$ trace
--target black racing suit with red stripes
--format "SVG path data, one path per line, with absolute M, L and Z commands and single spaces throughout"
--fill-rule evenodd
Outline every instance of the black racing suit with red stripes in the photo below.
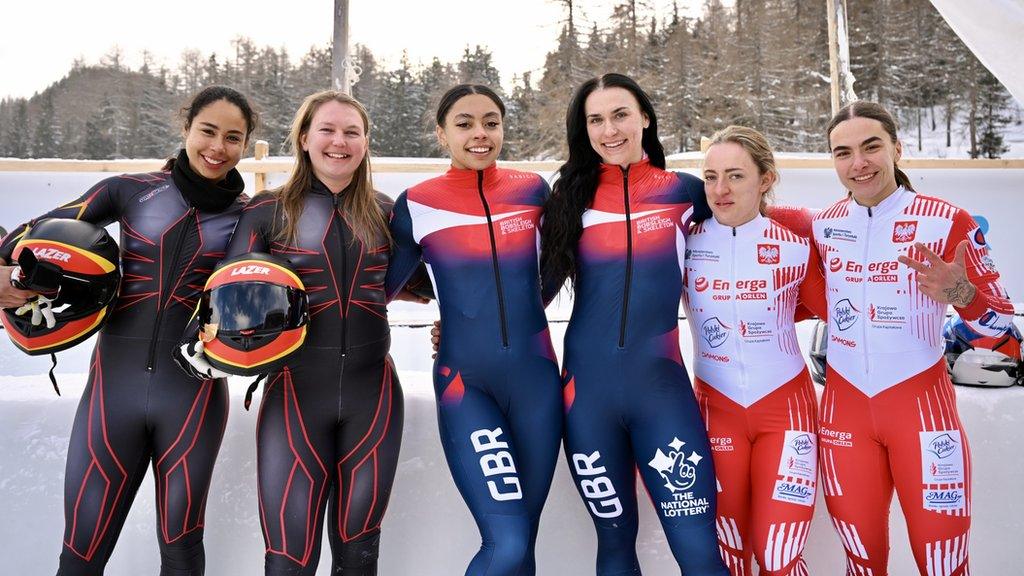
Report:
M 224 432 L 229 404 L 224 380 L 196 380 L 185 375 L 176 366 L 171 356 L 212 269 L 222 256 L 245 202 L 242 196 L 220 213 L 204 212 L 189 205 L 168 172 L 116 176 L 103 180 L 77 199 L 11 231 L 0 247 L 0 256 L 9 262 L 14 246 L 29 225 L 43 218 L 74 218 L 103 226 L 118 221 L 123 278 L 116 306 L 99 335 L 92 357 L 88 379 L 72 428 L 65 472 L 65 529 L 58 576 L 102 575 L 147 466 L 152 462 L 155 479 L 161 576 L 195 576 L 203 574 L 205 563 L 203 544 L 204 511 L 214 464 Z
M 257 442 L 260 516 L 266 547 L 266 575 L 314 575 L 319 561 L 324 509 L 329 503 L 328 532 L 333 558 L 332 574 L 367 576 L 376 574 L 380 527 L 396 472 L 403 424 L 403 395 L 389 354 L 390 336 L 383 285 L 389 262 L 390 243 L 382 235 L 366 245 L 355 235 L 341 201 L 347 190 L 335 195 L 317 180 L 306 193 L 294 240 L 287 242 L 278 238 L 284 220 L 276 196 L 267 192 L 256 196 L 243 213 L 228 250 L 228 258 L 251 251 L 266 252 L 288 260 L 303 282 L 309 297 L 310 322 L 305 344 L 284 368 L 267 376 L 257 427 Z M 387 216 L 393 204 L 384 195 L 378 195 L 378 203 Z

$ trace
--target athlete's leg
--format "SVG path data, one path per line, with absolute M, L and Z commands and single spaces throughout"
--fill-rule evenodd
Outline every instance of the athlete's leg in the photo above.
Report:
M 701 412 L 707 426 L 719 491 L 717 495 L 717 526 L 719 550 L 723 560 L 733 576 L 753 576 L 752 560 L 753 550 L 749 541 L 749 526 L 751 503 L 751 445 L 748 435 L 746 410 L 710 386 L 698 380 L 696 393 Z
M 636 466 L 630 445 L 628 432 L 622 424 L 621 409 L 613 388 L 596 381 L 596 375 L 602 372 L 600 367 L 589 364 L 578 373 L 570 371 L 564 376 L 565 420 L 565 452 L 576 486 L 595 525 L 598 547 L 596 563 L 598 576 L 635 576 L 641 573 L 636 551 L 636 542 L 639 523 L 636 494 Z M 606 371 L 606 376 L 615 377 Z
M 907 523 L 912 551 L 920 572 L 932 576 L 962 576 L 968 573 L 968 549 L 971 518 L 971 466 L 968 442 L 956 409 L 955 393 L 943 361 L 937 367 L 879 395 L 878 402 L 893 410 L 887 421 L 886 435 L 895 485 Z
M 531 519 L 525 503 L 522 482 L 519 471 L 518 447 L 509 432 L 510 424 L 493 396 L 483 385 L 479 375 L 439 364 L 435 374 L 435 390 L 437 395 L 439 428 L 443 449 L 455 483 L 478 525 L 482 539 L 481 547 L 466 571 L 467 576 L 515 576 L 527 560 L 531 534 Z
M 175 371 L 174 373 L 154 375 L 150 390 L 148 415 L 154 447 L 153 464 L 156 491 L 158 540 L 161 553 L 161 576 L 201 576 L 205 571 L 205 556 L 203 542 L 205 509 L 214 466 L 226 425 L 228 409 L 227 385 L 225 380 L 195 380 Z M 163 370 L 174 370 L 169 364 Z
M 893 484 L 887 450 L 877 439 L 872 426 L 873 420 L 867 397 L 830 368 L 826 388 L 821 401 L 819 433 L 819 464 L 821 471 L 821 484 L 830 516 L 846 552 L 848 576 L 884 576 L 887 572 L 889 541 L 889 513 L 893 492 Z
M 640 389 L 631 400 L 630 415 L 627 423 L 631 434 L 632 447 L 641 476 L 651 497 L 676 561 L 686 576 L 729 576 L 729 571 L 719 554 L 716 524 L 716 481 L 708 436 L 688 376 L 681 365 L 667 359 L 659 359 L 652 362 L 643 373 L 637 372 L 632 383 Z
M 328 501 L 333 463 L 331 457 L 334 453 L 334 432 L 338 416 L 337 389 L 340 372 L 335 361 L 303 355 L 301 361 L 291 364 L 299 370 L 287 368 L 268 377 L 257 425 L 257 463 L 260 518 L 266 546 L 265 573 L 269 576 L 313 576 L 319 561 L 324 508 Z M 318 378 L 313 371 L 321 371 Z
M 555 468 L 557 464 L 563 429 L 563 405 L 560 381 L 556 363 L 541 357 L 510 362 L 503 391 L 508 394 L 502 401 L 507 403 L 508 408 L 506 413 L 510 426 L 510 433 L 517 450 L 516 454 L 519 473 L 524 495 L 524 502 L 530 517 L 530 541 L 526 559 L 517 576 L 532 576 L 536 573 L 535 546 L 542 511 L 549 492 Z
M 390 357 L 361 369 L 346 370 L 342 399 L 342 422 L 337 431 L 337 450 L 334 460 L 334 478 L 328 528 L 333 560 L 332 574 L 348 576 L 376 576 L 381 523 L 388 503 L 397 467 L 403 427 L 403 394 Z
M 102 336 L 93 354 L 88 382 L 78 407 L 71 432 L 65 475 L 65 529 L 57 576 L 85 576 L 102 574 L 150 460 L 151 450 L 145 418 L 146 376 L 133 377 L 133 373 L 119 369 L 115 347 L 109 345 L 109 339 Z M 110 353 L 106 351 L 107 346 L 114 348 Z
M 752 500 L 750 542 L 760 567 L 760 574 L 767 576 L 806 576 L 808 571 L 802 556 L 813 514 L 817 480 L 816 401 L 810 377 L 804 373 L 751 406 L 748 410 L 756 432 L 751 459 Z

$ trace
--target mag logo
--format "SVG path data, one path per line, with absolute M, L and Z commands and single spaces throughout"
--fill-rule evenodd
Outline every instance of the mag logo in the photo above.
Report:
M 758 263 L 767 265 L 774 264 L 779 264 L 780 260 L 780 249 L 778 244 L 757 244 L 757 251 Z
M 841 331 L 847 330 L 855 325 L 860 313 L 852 304 L 849 299 L 844 299 L 836 303 L 833 309 L 833 316 L 837 328 Z
M 918 221 L 897 221 L 894 225 L 892 240 L 893 242 L 898 243 L 912 242 L 915 238 L 918 225 Z

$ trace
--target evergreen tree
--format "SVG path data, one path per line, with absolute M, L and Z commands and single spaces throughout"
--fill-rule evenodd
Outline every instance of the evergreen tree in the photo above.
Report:
M 971 158 L 982 157 L 993 159 L 998 158 L 1010 148 L 1005 145 L 1004 134 L 1006 127 L 1012 120 L 1009 110 L 1011 102 L 1011 96 L 997 79 L 986 69 L 979 66 L 979 77 L 977 81 L 978 91 L 977 99 L 979 112 L 978 116 L 980 132 L 976 149 L 972 150 Z
M 416 81 L 407 55 L 403 55 L 398 68 L 388 73 L 383 82 L 382 101 L 388 103 L 388 112 L 375 115 L 377 129 L 371 133 L 372 148 L 376 154 L 386 156 L 401 156 L 418 157 L 428 153 L 423 144 L 421 122 L 424 113 L 422 88 Z
M 172 119 L 165 103 L 166 99 L 162 89 L 158 84 L 154 83 L 144 87 L 139 101 L 136 128 L 132 138 L 135 143 L 135 156 L 143 158 L 159 158 L 169 156 L 175 151 L 177 138 L 171 126 Z
M 83 150 L 85 157 L 91 159 L 113 159 L 117 150 L 115 131 L 116 120 L 114 107 L 109 96 L 104 98 L 103 106 L 86 120 Z
M 54 158 L 59 156 L 61 141 L 61 127 L 56 117 L 53 100 L 53 91 L 47 91 L 42 97 L 41 108 L 36 123 L 36 127 L 32 147 L 32 156 L 36 158 Z
M 5 135 L 3 155 L 16 158 L 28 158 L 30 153 L 29 144 L 29 125 L 27 100 L 23 99 L 17 99 L 14 104 L 12 117 Z
M 502 94 L 500 79 L 500 73 L 493 65 L 491 52 L 485 47 L 477 45 L 472 52 L 467 45 L 457 67 L 460 82 L 467 83 L 483 84 Z

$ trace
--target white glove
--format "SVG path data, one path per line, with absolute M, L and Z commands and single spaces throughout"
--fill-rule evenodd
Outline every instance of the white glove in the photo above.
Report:
M 190 344 L 188 343 L 181 345 L 180 350 L 180 357 L 187 362 L 195 374 L 207 378 L 225 378 L 231 375 L 212 366 L 208 361 L 204 352 L 204 345 L 202 341 L 197 340 Z
M 52 305 L 54 301 L 42 295 L 37 295 L 36 297 L 15 310 L 15 315 L 21 316 L 31 312 L 31 321 L 32 326 L 38 326 L 45 320 L 46 327 L 49 329 L 55 328 L 56 322 L 52 309 Z

